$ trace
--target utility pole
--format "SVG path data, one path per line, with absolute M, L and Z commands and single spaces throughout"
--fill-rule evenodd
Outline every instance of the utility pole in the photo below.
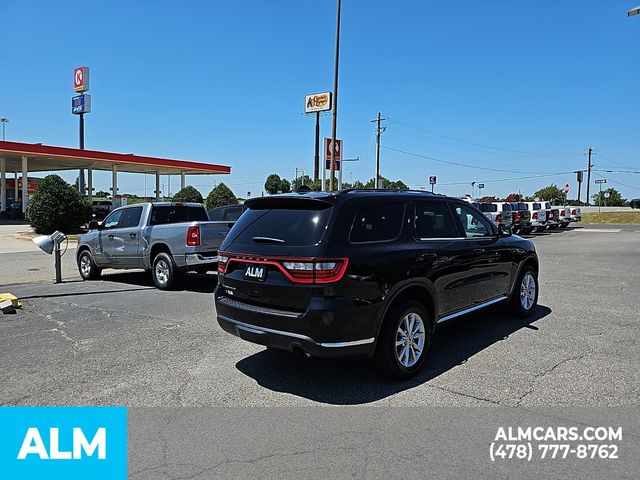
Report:
M 592 149 L 590 146 L 588 149 L 588 173 L 587 177 L 586 196 L 586 206 L 590 206 L 590 186 L 591 170 L 592 166 L 591 162 L 592 154 Z
M 336 37 L 335 57 L 334 74 L 333 110 L 332 113 L 332 132 L 331 155 L 330 168 L 329 191 L 334 191 L 335 159 L 336 132 L 337 126 L 337 113 L 338 91 L 339 50 L 340 36 L 341 0 L 338 0 L 337 5 Z
M 380 170 L 380 138 L 381 134 L 386 128 L 381 126 L 381 122 L 387 119 L 381 117 L 381 113 L 379 111 L 377 118 L 371 121 L 373 123 L 377 123 L 376 132 L 376 169 L 374 183 L 374 188 L 379 188 Z

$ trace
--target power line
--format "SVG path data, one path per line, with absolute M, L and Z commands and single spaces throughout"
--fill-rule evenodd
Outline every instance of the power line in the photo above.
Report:
M 477 180 L 476 183 L 497 183 L 510 181 L 530 179 L 551 177 L 575 173 L 575 171 L 568 171 L 564 172 L 558 172 L 550 174 L 544 174 L 528 176 L 515 177 L 499 179 L 485 180 Z M 469 181 L 465 182 L 439 183 L 438 185 L 444 186 L 465 185 L 469 185 Z
M 394 151 L 399 153 L 443 163 L 447 164 L 460 166 L 470 168 L 478 169 L 487 171 L 491 171 L 507 173 L 534 173 L 532 172 L 527 172 L 517 171 L 502 169 L 497 169 L 491 168 L 484 166 L 472 165 L 459 162 L 451 161 L 429 156 L 418 154 L 397 149 L 383 145 L 381 145 L 381 149 L 382 148 Z
M 528 152 L 497 147 L 469 141 L 446 135 L 442 134 L 419 127 L 413 126 L 405 122 L 389 118 L 390 122 L 402 125 L 428 134 L 462 143 L 479 147 L 513 154 L 533 156 L 554 156 L 559 154 L 553 153 Z

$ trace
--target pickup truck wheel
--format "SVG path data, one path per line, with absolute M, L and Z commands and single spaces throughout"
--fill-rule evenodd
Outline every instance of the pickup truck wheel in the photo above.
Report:
M 538 296 L 538 281 L 537 274 L 531 267 L 526 267 L 519 276 L 514 288 L 510 301 L 510 309 L 517 317 L 528 317 L 534 312 L 537 306 Z
M 96 266 L 96 265 L 89 250 L 84 250 L 79 256 L 77 262 L 79 272 L 81 277 L 85 280 L 93 280 L 98 278 L 101 274 L 102 269 Z
M 381 330 L 375 354 L 375 361 L 383 372 L 399 379 L 408 379 L 417 373 L 425 362 L 431 339 L 431 319 L 423 305 L 414 301 L 407 301 L 388 313 Z
M 162 252 L 155 256 L 153 262 L 152 275 L 155 286 L 159 289 L 164 290 L 170 289 L 175 285 L 178 274 L 177 269 L 170 254 Z

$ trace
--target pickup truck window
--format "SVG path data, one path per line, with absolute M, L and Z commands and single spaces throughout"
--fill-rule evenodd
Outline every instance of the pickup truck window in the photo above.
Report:
M 506 203 L 502 205 L 502 210 L 505 211 L 511 211 L 513 210 L 511 205 Z
M 138 207 L 133 207 L 124 209 L 119 222 L 118 227 L 123 228 L 137 227 L 140 221 L 141 216 L 143 209 L 142 205 Z
M 113 228 L 117 227 L 120 219 L 123 212 L 123 210 L 115 210 L 105 219 L 104 224 L 104 228 L 106 229 Z
M 151 215 L 150 224 L 155 225 L 186 222 L 197 221 L 208 221 L 208 217 L 203 207 L 182 205 L 163 205 L 161 206 L 153 206 Z
M 498 211 L 498 206 L 493 204 L 487 203 L 480 203 L 479 205 L 479 209 L 483 212 L 489 212 L 489 213 Z
M 356 243 L 365 242 L 389 241 L 396 238 L 400 233 L 402 227 L 404 214 L 404 205 L 399 203 L 397 204 L 390 204 L 376 205 L 365 208 L 355 216 L 350 235 L 350 241 Z
M 414 222 L 416 238 L 420 239 L 439 238 L 454 238 L 459 236 L 447 205 L 443 202 L 424 202 L 416 205 L 416 214 Z
M 234 206 L 232 207 L 228 207 L 225 209 L 224 216 L 222 220 L 232 222 L 236 222 L 241 215 L 243 210 L 242 206 Z
M 542 204 L 540 203 L 533 203 L 533 210 L 541 210 L 542 208 Z

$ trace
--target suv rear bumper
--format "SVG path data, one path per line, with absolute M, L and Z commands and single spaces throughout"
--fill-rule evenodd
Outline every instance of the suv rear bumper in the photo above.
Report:
M 185 254 L 185 265 L 189 267 L 194 267 L 208 265 L 212 265 L 218 263 L 218 254 L 207 254 L 196 253 L 192 254 Z
M 309 337 L 299 334 L 250 325 L 218 314 L 217 319 L 221 327 L 227 332 L 249 342 L 294 352 L 304 353 L 316 357 L 334 357 L 358 355 L 370 355 L 374 344 L 374 338 L 342 342 L 336 342 L 318 343 Z

